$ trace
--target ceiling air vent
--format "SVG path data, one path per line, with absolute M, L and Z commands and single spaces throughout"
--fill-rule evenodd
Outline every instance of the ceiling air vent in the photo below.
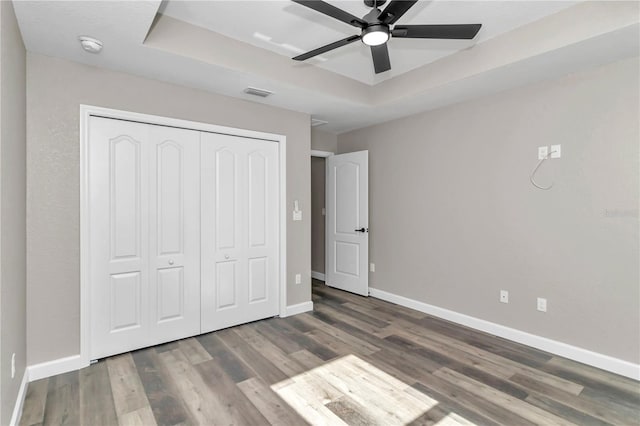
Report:
M 328 121 L 326 121 L 318 119 L 312 118 L 311 121 L 311 126 L 313 127 L 320 126 L 326 124 L 328 124 Z
M 244 93 L 265 98 L 272 94 L 273 94 L 273 92 L 266 90 L 253 87 L 246 87 L 248 88 L 244 89 Z

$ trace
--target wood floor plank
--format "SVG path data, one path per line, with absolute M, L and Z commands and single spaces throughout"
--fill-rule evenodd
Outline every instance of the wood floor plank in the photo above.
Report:
M 347 396 L 343 396 L 337 400 L 324 405 L 330 410 L 349 425 L 352 426 L 367 426 L 380 424 L 373 416 L 368 414 L 366 408 L 357 403 Z
M 496 354 L 458 340 L 449 336 L 424 328 L 421 330 L 417 330 L 410 328 L 406 328 L 401 334 L 419 344 L 429 342 L 436 347 L 440 346 L 443 350 L 447 350 L 448 353 L 457 353 L 461 356 L 469 356 L 473 363 L 478 364 L 487 371 L 499 377 L 507 378 L 516 373 L 527 376 L 546 383 L 552 386 L 570 393 L 577 395 L 585 388 L 583 386 L 565 379 L 558 377 L 535 368 L 532 368 Z
M 195 423 L 188 414 L 180 399 L 177 391 L 173 391 L 175 388 L 171 383 L 169 378 L 163 373 L 157 353 L 152 348 L 138 351 L 131 353 L 135 364 L 157 424 L 160 425 L 166 425 L 191 424 Z
M 207 352 L 211 355 L 212 359 L 216 359 L 224 368 L 228 375 L 236 382 L 240 382 L 255 376 L 255 372 L 234 354 L 229 349 L 220 339 L 216 334 L 210 333 L 196 337 L 197 341 L 204 347 Z
M 305 367 L 306 371 L 323 365 L 325 361 L 315 355 L 304 349 L 303 349 L 288 355 L 293 359 L 300 364 Z
M 436 376 L 432 376 L 426 380 L 422 380 L 414 385 L 413 387 L 425 394 L 454 408 L 456 413 L 477 423 L 483 425 L 507 425 L 530 426 L 535 424 L 535 423 L 522 417 L 497 403 L 485 398 L 480 398 L 476 395 L 466 390 Z
M 165 351 L 159 354 L 159 357 L 167 371 L 181 399 L 184 406 L 188 409 L 191 416 L 196 424 L 205 424 L 213 418 L 218 418 L 220 422 L 230 424 L 234 421 L 232 417 L 223 417 L 222 414 L 227 412 L 224 405 L 210 389 L 205 383 L 205 380 L 195 371 L 193 366 L 186 357 L 180 350 L 175 349 L 170 351 Z
M 119 418 L 128 413 L 142 409 L 149 406 L 149 402 L 132 357 L 130 353 L 128 353 L 112 357 L 106 360 L 113 396 L 116 412 Z
M 572 422 L 533 406 L 525 402 L 504 393 L 490 386 L 469 378 L 445 367 L 433 374 L 456 385 L 482 398 L 496 402 L 512 411 L 516 414 L 537 424 L 573 425 Z
M 607 372 L 597 368 L 564 358 L 554 356 L 545 366 L 557 368 L 553 371 L 564 371 L 573 373 L 571 377 L 581 377 L 588 380 L 590 384 L 597 382 L 605 384 L 611 388 L 617 388 L 625 393 L 633 395 L 632 400 L 637 400 L 640 393 L 640 382 L 632 379 Z
M 199 341 L 194 338 L 190 338 L 179 341 L 179 348 L 181 351 L 187 358 L 191 364 L 197 364 L 212 359 L 210 354 L 203 348 Z
M 324 360 L 329 360 L 335 358 L 338 354 L 327 347 L 315 341 L 294 328 L 287 325 L 285 321 L 272 321 L 271 323 L 272 327 L 280 332 L 288 338 L 288 339 L 296 341 L 300 346 Z
M 524 386 L 532 393 L 536 395 L 544 395 L 558 402 L 602 421 L 614 424 L 627 424 L 631 418 L 640 418 L 640 413 L 639 409 L 629 411 L 629 410 L 614 403 L 605 404 L 600 401 L 594 401 L 586 398 L 561 391 L 555 388 L 533 378 L 517 374 L 511 380 Z
M 150 406 L 148 406 L 134 411 L 123 414 L 119 419 L 119 426 L 153 426 L 157 425 L 157 424 Z
M 47 400 L 47 392 L 49 379 L 45 378 L 29 383 L 28 386 L 23 406 L 23 410 L 20 422 L 20 426 L 29 426 L 42 423 L 44 418 L 45 405 Z
M 219 338 L 230 348 L 232 352 L 255 372 L 259 376 L 267 383 L 271 384 L 286 380 L 289 376 L 247 343 L 232 329 L 227 329 L 218 333 Z
M 45 409 L 43 423 L 45 425 L 78 425 L 80 422 L 79 408 L 80 404 L 79 387 L 79 375 L 78 371 L 74 371 L 55 376 L 49 379 L 48 388 L 48 394 Z
M 304 348 L 294 340 L 292 340 L 280 330 L 272 326 L 272 320 L 269 320 L 251 324 L 257 331 L 287 354 L 299 351 Z
M 364 351 L 371 353 L 378 351 L 380 348 L 341 330 L 325 322 L 318 319 L 312 315 L 305 313 L 298 316 L 299 320 L 307 323 L 311 327 L 322 331 L 331 337 L 339 340 L 350 346 L 360 348 Z
M 106 361 L 101 361 L 84 368 L 79 371 L 80 420 L 80 424 L 97 426 L 102 425 L 109 426 L 117 424 L 117 417 L 107 365 Z
M 289 376 L 293 376 L 304 371 L 304 367 L 294 360 L 290 358 L 287 354 L 253 328 L 254 327 L 244 326 L 237 327 L 233 330 L 257 351 L 265 356 L 269 360 L 277 365 L 280 370 Z
M 232 379 L 226 372 L 223 366 L 215 359 L 198 364 L 194 367 L 198 372 L 212 393 L 224 408 L 218 413 L 216 418 L 224 419 L 226 417 L 234 419 L 236 424 L 253 425 L 262 425 L 268 423 L 266 419 L 244 394 Z
M 272 390 L 260 377 L 255 377 L 239 383 L 238 386 L 243 393 L 272 425 L 304 425 L 308 423 Z

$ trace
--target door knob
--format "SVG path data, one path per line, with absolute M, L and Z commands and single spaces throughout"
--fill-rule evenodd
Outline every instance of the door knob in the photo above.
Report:
M 230 256 L 227 254 L 225 255 L 225 259 L 229 259 Z
M 169 260 L 168 263 L 169 265 L 173 265 L 174 263 L 174 261 L 173 260 Z
M 360 232 L 365 233 L 363 232 L 368 232 L 368 228 L 367 228 L 361 227 L 363 228 L 357 229 L 356 228 L 355 232 Z

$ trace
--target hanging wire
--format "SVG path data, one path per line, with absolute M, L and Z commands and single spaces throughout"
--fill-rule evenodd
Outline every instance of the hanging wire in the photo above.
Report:
M 549 186 L 545 187 L 540 185 L 535 182 L 534 177 L 536 173 L 543 163 L 548 159 L 549 159 L 552 154 L 556 152 L 557 151 L 550 151 L 552 152 L 548 152 L 546 156 L 540 160 L 530 175 L 530 182 L 536 187 L 542 190 L 549 190 L 553 187 L 554 183 L 552 182 Z

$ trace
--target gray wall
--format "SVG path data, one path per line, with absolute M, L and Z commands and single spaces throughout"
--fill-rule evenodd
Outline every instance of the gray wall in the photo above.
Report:
M 337 143 L 338 137 L 334 133 L 326 132 L 314 127 L 311 130 L 311 149 L 314 150 L 334 152 L 334 154 L 337 150 Z
M 311 160 L 311 269 L 316 272 L 325 273 L 325 217 L 322 213 L 322 210 L 325 206 L 325 167 L 326 165 L 325 158 L 319 157 L 312 157 Z
M 640 361 L 639 220 L 639 58 L 632 59 L 468 102 L 340 135 L 338 141 L 340 153 L 368 149 L 370 161 L 370 254 L 377 271 L 369 276 L 371 287 L 636 363 Z M 537 145 L 562 144 L 563 158 L 543 164 L 536 179 L 542 184 L 556 183 L 551 191 L 541 191 L 529 184 L 529 175 L 537 161 Z M 537 296 L 548 298 L 548 313 L 536 312 Z M 499 289 L 510 291 L 510 304 L 498 303 Z
M 311 266 L 313 272 L 325 273 L 325 216 L 322 215 L 322 210 L 325 206 L 325 159 L 318 157 L 312 157 L 311 162 L 311 237 Z M 311 128 L 311 149 L 320 151 L 337 152 L 337 142 L 338 138 L 335 134 L 323 131 L 318 128 Z
M 11 2 L 3 0 L 0 4 L 0 216 L 0 398 L 0 424 L 7 425 L 10 420 L 25 368 L 26 360 L 26 161 L 26 84 L 25 80 L 26 66 L 25 50 Z M 11 379 L 11 355 L 16 353 L 16 371 L 15 378 Z
M 28 130 L 27 150 L 28 180 L 27 192 L 28 302 L 28 364 L 34 364 L 80 353 L 80 309 L 79 180 L 79 104 L 86 104 L 287 135 L 287 198 L 288 208 L 287 255 L 288 305 L 310 301 L 310 214 L 305 214 L 302 222 L 292 222 L 293 199 L 300 200 L 301 209 L 308 211 L 310 204 L 310 131 L 308 115 L 235 99 L 125 74 L 34 54 L 27 54 L 27 102 Z M 302 285 L 293 285 L 296 272 L 303 275 Z

